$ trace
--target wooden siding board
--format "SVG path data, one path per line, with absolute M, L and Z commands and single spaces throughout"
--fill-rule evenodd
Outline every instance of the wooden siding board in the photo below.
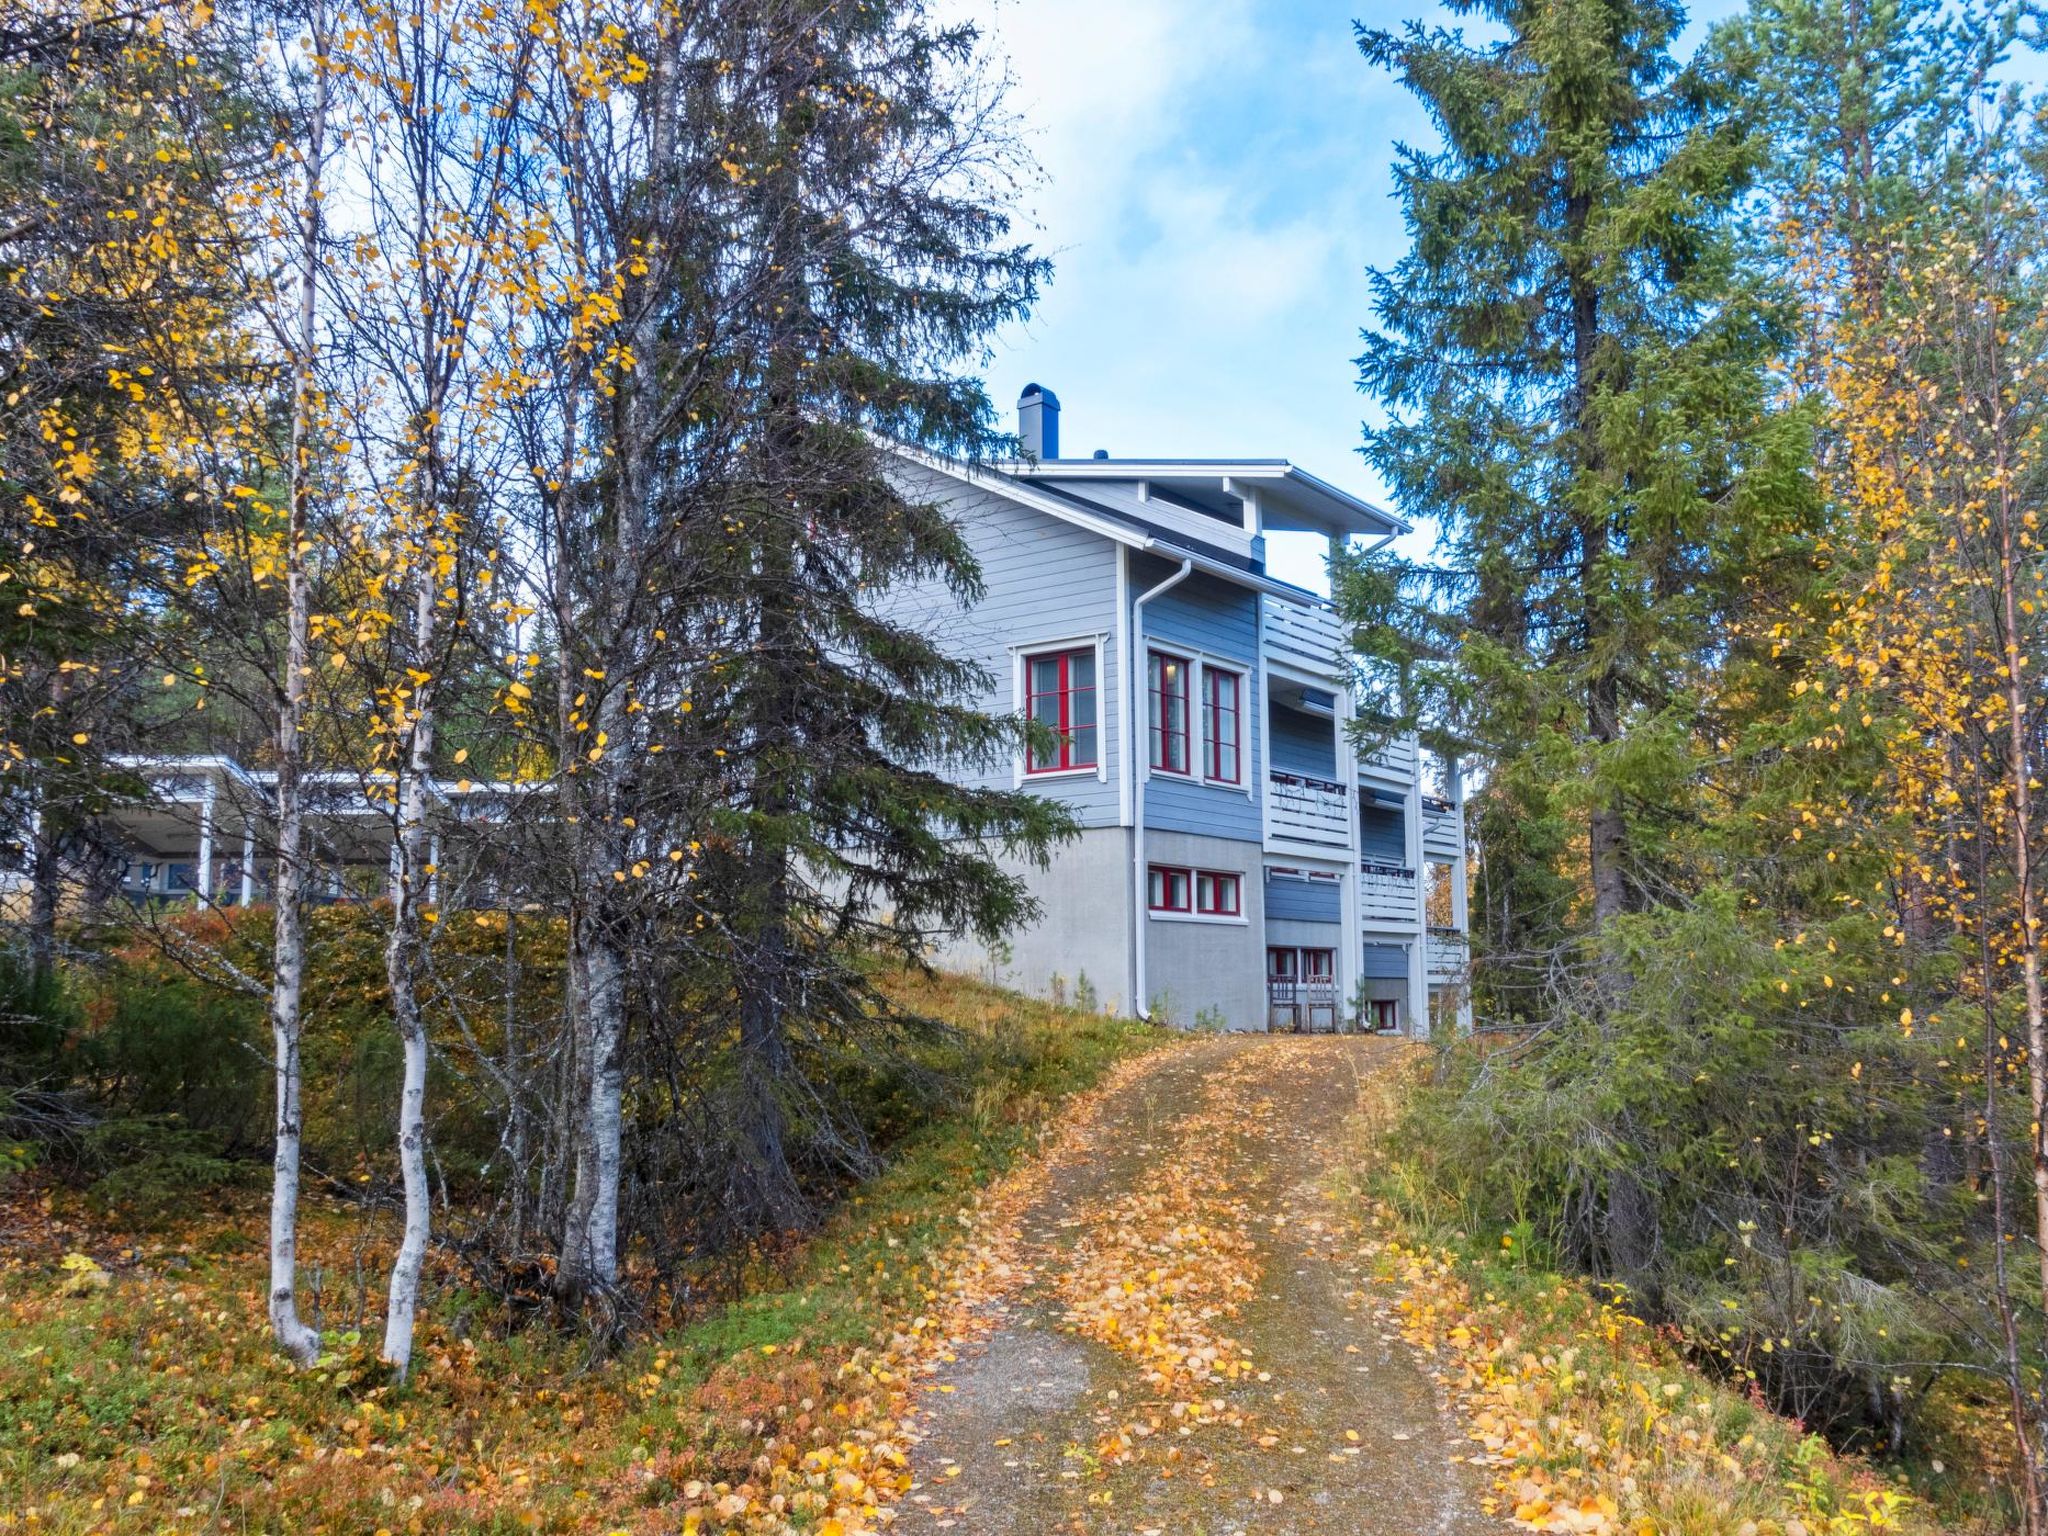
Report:
M 1368 805 L 1361 808 L 1361 858 L 1375 862 L 1406 868 L 1407 856 L 1407 842 L 1402 811 L 1384 806 Z
M 1263 834 L 1258 790 L 1263 773 L 1258 726 L 1262 713 L 1258 683 L 1258 601 L 1256 593 L 1198 572 L 1148 603 L 1143 614 L 1146 646 L 1232 665 L 1244 677 L 1241 707 L 1244 785 L 1218 786 L 1164 774 L 1151 774 L 1146 793 L 1146 822 L 1152 828 L 1260 842 Z M 1176 566 L 1149 556 L 1134 556 L 1130 577 L 1132 600 L 1173 573 Z M 1198 769 L 1202 755 L 1200 729 L 1201 699 L 1195 698 L 1191 740 Z M 1140 739 L 1148 755 L 1150 748 L 1147 701 L 1140 699 Z
M 1266 882 L 1266 914 L 1269 919 L 1277 918 L 1300 921 L 1337 922 L 1341 920 L 1341 890 L 1334 881 L 1313 881 L 1290 878 L 1273 878 Z
M 1331 720 L 1307 715 L 1275 703 L 1269 712 L 1268 737 L 1271 747 L 1271 766 L 1274 770 L 1333 780 L 1337 778 L 1335 745 L 1336 723 Z
M 880 611 L 929 635 L 949 653 L 979 663 L 994 686 L 973 702 L 991 715 L 1015 712 L 1013 648 L 1045 641 L 1103 639 L 1098 709 L 1103 775 L 1024 779 L 1025 786 L 1067 805 L 1084 827 L 1118 824 L 1122 666 L 1117 644 L 1117 544 L 986 490 L 911 465 L 898 471 L 905 492 L 941 504 L 961 528 L 980 570 L 982 595 L 970 606 L 938 582 L 908 584 L 890 590 L 877 604 Z M 977 786 L 1010 787 L 1015 776 L 1009 764 L 987 772 L 947 769 L 959 781 Z

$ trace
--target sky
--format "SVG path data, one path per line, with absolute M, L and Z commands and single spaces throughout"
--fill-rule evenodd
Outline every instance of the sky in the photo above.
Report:
M 1430 141 L 1429 124 L 1402 89 L 1356 52 L 1352 21 L 1388 27 L 1447 16 L 1372 0 L 963 0 L 1013 70 L 1012 99 L 1044 178 L 1025 199 L 1032 238 L 1055 259 L 1055 275 L 1034 316 L 1001 335 L 986 372 L 991 395 L 1006 411 L 1029 380 L 1053 389 L 1062 403 L 1062 453 L 1078 457 L 1105 448 L 1114 456 L 1282 457 L 1419 525 L 1402 548 L 1425 555 L 1435 532 L 1423 509 L 1395 509 L 1357 451 L 1368 402 L 1357 392 L 1354 359 L 1371 312 L 1366 268 L 1394 263 L 1407 245 L 1398 207 L 1389 197 L 1394 144 Z M 1276 573 L 1321 587 L 1321 553 L 1301 539 L 1268 552 Z M 1693 34 L 1733 3 L 1696 7 Z

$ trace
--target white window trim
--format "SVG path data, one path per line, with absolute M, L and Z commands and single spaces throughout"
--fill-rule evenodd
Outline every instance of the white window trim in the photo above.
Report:
M 1195 685 L 1200 689 L 1198 711 L 1203 726 L 1199 737 L 1202 756 L 1201 782 L 1211 787 L 1244 794 L 1248 800 L 1252 797 L 1252 778 L 1248 761 L 1250 754 L 1251 676 L 1248 664 L 1197 656 Z M 1238 736 L 1237 749 L 1239 777 L 1235 780 L 1212 777 L 1208 774 L 1207 725 L 1209 708 L 1207 674 L 1212 665 L 1215 670 L 1235 676 L 1238 681 Z
M 1155 921 L 1234 926 L 1249 926 L 1249 918 L 1244 915 L 1230 915 L 1148 910 L 1148 917 Z
M 1108 782 L 1109 744 L 1112 738 L 1108 720 L 1105 659 L 1106 631 L 1010 644 L 1012 713 L 1022 720 L 1029 703 L 1025 686 L 1025 661 L 1028 656 L 1091 649 L 1095 658 L 1097 706 L 1097 763 L 1093 766 L 1029 772 L 1025 751 L 1021 748 L 1013 754 L 1012 789 L 1053 781 L 1069 781 L 1092 777 L 1099 782 Z

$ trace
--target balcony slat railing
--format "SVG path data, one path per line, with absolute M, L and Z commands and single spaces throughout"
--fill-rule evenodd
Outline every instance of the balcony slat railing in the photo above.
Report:
M 1351 800 L 1347 786 L 1340 783 L 1274 770 L 1269 774 L 1267 808 L 1268 838 L 1345 852 L 1351 845 Z
M 1367 861 L 1361 864 L 1359 905 L 1361 918 L 1369 921 L 1413 923 L 1417 915 L 1417 872 L 1410 868 Z
M 1462 980 L 1469 966 L 1469 945 L 1467 936 L 1456 928 L 1431 926 L 1426 934 L 1426 963 L 1429 976 L 1432 980 Z
M 1333 610 L 1323 605 L 1302 605 L 1269 598 L 1264 604 L 1263 643 L 1268 654 L 1275 659 L 1320 676 L 1334 678 L 1342 676 L 1349 636 Z

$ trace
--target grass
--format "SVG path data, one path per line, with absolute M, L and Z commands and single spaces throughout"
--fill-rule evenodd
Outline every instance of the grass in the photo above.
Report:
M 1495 1482 L 1494 1510 L 1525 1529 L 1653 1536 L 1862 1536 L 1869 1532 L 2003 1531 L 1981 1494 L 1962 1500 L 1952 1480 L 1919 1480 L 1832 1451 L 1822 1439 L 1770 1411 L 1761 1398 L 1695 1370 L 1679 1337 L 1632 1316 L 1623 1299 L 1543 1268 L 1514 1233 L 1483 1234 L 1428 1225 L 1413 1214 L 1417 1201 L 1385 1199 L 1393 1173 L 1400 1076 L 1385 1072 L 1367 1084 L 1349 1199 L 1374 1236 L 1380 1277 L 1392 1295 L 1403 1335 L 1433 1358 Z
M 673 1532 L 677 1494 L 745 1482 L 793 1444 L 830 1443 L 839 1424 L 853 1434 L 879 1371 L 865 1351 L 913 1318 L 930 1294 L 968 1198 L 1037 1144 L 1066 1099 L 1160 1037 L 1144 1027 L 1013 997 L 954 977 L 900 982 L 905 1001 L 956 1024 L 961 1035 L 937 1065 L 954 1080 L 956 1109 L 904 1137 L 884 1174 L 857 1189 L 817 1235 L 793 1253 L 753 1264 L 741 1299 L 599 1362 L 583 1340 L 543 1328 L 501 1329 L 490 1309 L 443 1278 L 421 1323 L 411 1384 L 393 1388 L 375 1359 L 379 1287 L 393 1222 L 341 1203 L 309 1202 L 301 1247 L 308 1275 L 319 1276 L 328 1352 L 310 1371 L 289 1370 L 270 1348 L 264 1322 L 263 1209 L 248 1193 L 209 1196 L 210 1208 L 140 1236 L 111 1231 L 76 1198 L 17 1178 L 0 1210 L 0 1530 L 42 1532 Z M 781 1509 L 748 1509 L 752 1528 L 830 1532 L 835 1524 L 798 1499 Z

